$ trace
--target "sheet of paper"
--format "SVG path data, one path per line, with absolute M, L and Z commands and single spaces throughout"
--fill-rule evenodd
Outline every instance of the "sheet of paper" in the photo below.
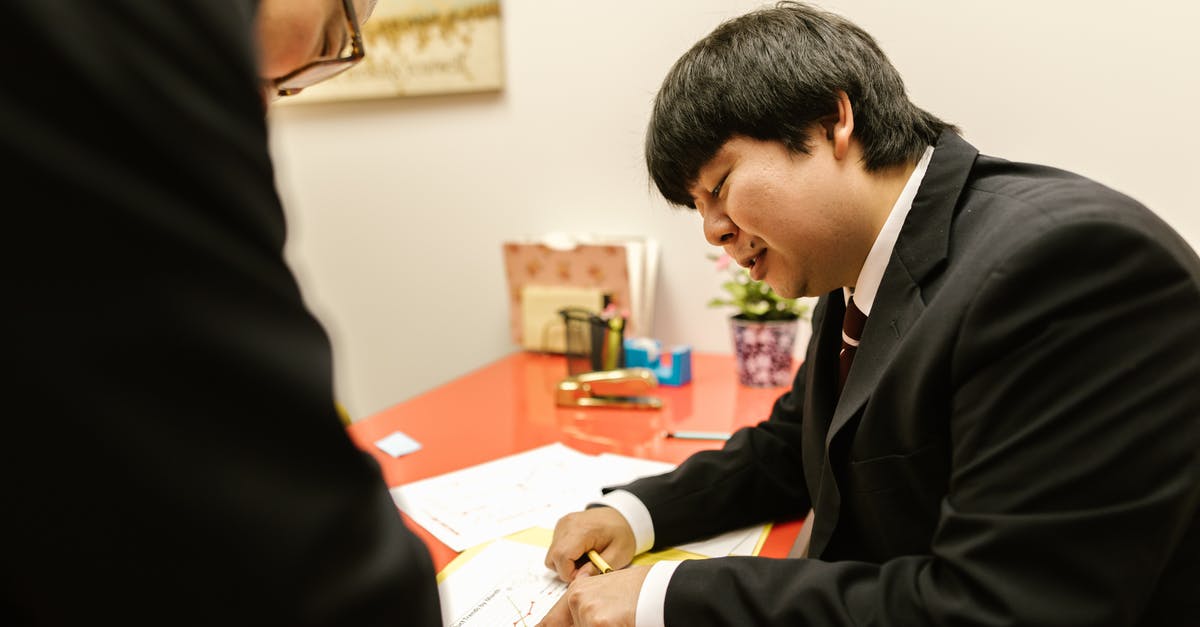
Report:
M 767 525 L 757 525 L 728 532 L 700 541 L 679 545 L 677 549 L 710 557 L 720 557 L 734 555 L 752 555 L 760 537 L 767 529 Z
M 674 467 L 670 464 L 616 455 L 587 456 L 558 442 L 475 466 L 393 488 L 391 493 L 398 507 L 445 544 L 458 551 L 534 526 L 552 528 L 561 516 L 581 509 L 602 495 L 601 487 L 626 483 L 638 477 L 664 472 Z
M 771 524 L 756 527 L 762 531 L 749 534 L 737 545 L 730 551 L 728 555 L 733 556 L 749 556 L 758 555 L 762 548 L 762 544 L 766 541 Z
M 535 527 L 468 549 L 453 560 L 438 575 L 443 624 L 449 627 L 493 627 L 497 626 L 530 627 L 537 624 L 565 592 L 567 585 L 544 565 L 544 557 L 552 538 L 552 530 Z M 672 549 L 659 552 L 642 554 L 633 560 L 634 565 L 649 565 L 662 560 L 705 559 L 703 556 Z
M 546 548 L 506 539 L 499 539 L 484 546 L 475 554 L 459 556 L 465 558 L 452 563 L 438 585 L 444 625 L 451 627 L 493 627 L 498 626 L 531 627 L 539 622 L 566 590 L 566 584 L 558 579 L 543 563 Z
M 654 323 L 658 272 L 658 268 L 660 257 L 660 245 L 656 239 L 646 239 L 644 280 L 642 288 L 643 295 L 642 300 L 641 317 L 638 328 L 642 335 L 649 335 Z

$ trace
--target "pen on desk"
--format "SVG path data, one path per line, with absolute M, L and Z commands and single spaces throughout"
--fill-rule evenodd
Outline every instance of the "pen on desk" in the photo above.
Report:
M 677 439 L 706 440 L 727 440 L 731 437 L 731 433 L 721 432 L 699 431 L 676 431 L 667 433 L 667 437 Z
M 612 569 L 609 565 L 600 555 L 596 550 L 589 550 L 587 555 L 589 559 L 601 574 L 606 574 L 612 571 Z

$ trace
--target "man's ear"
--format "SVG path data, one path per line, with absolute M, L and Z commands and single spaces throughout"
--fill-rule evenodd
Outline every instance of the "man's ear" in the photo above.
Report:
M 843 91 L 837 91 L 837 113 L 825 116 L 820 120 L 826 141 L 832 142 L 835 159 L 843 159 L 848 154 L 850 141 L 854 126 L 853 112 L 852 105 L 847 94 Z

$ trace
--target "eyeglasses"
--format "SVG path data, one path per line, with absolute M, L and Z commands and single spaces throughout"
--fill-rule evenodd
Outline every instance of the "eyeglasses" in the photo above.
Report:
M 306 88 L 338 75 L 361 61 L 365 55 L 361 32 L 353 5 L 352 0 L 342 0 L 346 29 L 342 44 L 335 56 L 318 58 L 283 76 L 267 81 L 279 96 L 287 96 L 294 95 Z

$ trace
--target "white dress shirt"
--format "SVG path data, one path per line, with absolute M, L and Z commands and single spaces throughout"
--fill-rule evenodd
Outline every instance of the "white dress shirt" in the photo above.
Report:
M 844 297 L 848 300 L 853 292 L 856 304 L 863 313 L 869 316 L 885 270 L 901 230 L 935 149 L 930 145 L 925 151 L 894 204 L 864 263 L 854 288 L 844 287 Z M 636 610 L 635 627 L 665 627 L 664 611 L 666 590 L 671 577 L 681 561 L 661 561 L 652 565 L 640 589 Z M 629 522 L 635 537 L 636 553 L 645 552 L 654 545 L 654 532 L 652 519 L 646 506 L 633 493 L 618 490 L 609 493 L 593 504 L 613 507 Z

